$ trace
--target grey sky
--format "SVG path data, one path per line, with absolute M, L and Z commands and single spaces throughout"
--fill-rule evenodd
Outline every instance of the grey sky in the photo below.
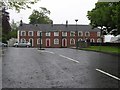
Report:
M 10 22 L 11 22 L 13 18 L 16 21 L 20 21 L 22 19 L 24 23 L 29 23 L 29 21 L 28 17 L 29 17 L 33 10 L 34 9 L 40 10 L 39 9 L 39 7 L 46 7 L 49 11 L 50 9 L 51 13 L 49 17 L 52 19 L 54 24 L 65 24 L 65 21 L 68 20 L 68 23 L 71 24 L 75 24 L 75 19 L 78 19 L 78 24 L 89 24 L 89 19 L 88 21 L 86 14 L 87 16 L 87 11 L 91 10 L 95 7 L 95 3 L 99 0 L 42 0 L 36 4 L 32 6 L 32 9 L 21 10 L 21 12 L 19 13 L 17 13 L 13 10 L 8 10 L 10 13 Z

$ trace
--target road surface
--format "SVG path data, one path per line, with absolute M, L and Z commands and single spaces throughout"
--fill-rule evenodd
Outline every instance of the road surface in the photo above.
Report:
M 44 50 L 39 50 L 36 48 L 18 48 L 10 47 L 5 51 L 5 55 L 3 55 L 2 62 L 2 87 L 5 88 L 118 88 L 119 86 L 119 82 L 120 80 L 118 72 L 118 56 L 94 52 L 78 50 L 65 48 L 47 48 Z

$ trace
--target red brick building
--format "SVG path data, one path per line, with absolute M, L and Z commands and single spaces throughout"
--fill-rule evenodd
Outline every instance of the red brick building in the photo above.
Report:
M 68 26 L 61 24 L 53 24 L 55 25 L 47 24 L 34 24 L 36 25 L 30 24 L 23 24 L 23 25 L 19 27 L 18 34 L 18 41 L 21 42 L 25 42 L 27 41 L 31 43 L 32 47 L 39 47 L 40 45 L 40 31 L 41 33 L 41 43 L 42 47 L 52 47 L 56 48 L 63 47 L 71 47 L 76 46 L 77 41 L 82 40 L 90 39 L 90 42 L 101 42 L 100 35 L 100 30 L 98 28 L 92 29 L 92 27 L 88 25 L 66 25 Z

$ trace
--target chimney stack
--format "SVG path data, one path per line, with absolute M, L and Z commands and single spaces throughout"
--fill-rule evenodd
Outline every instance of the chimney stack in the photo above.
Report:
M 20 26 L 24 25 L 23 24 L 22 20 L 20 20 Z
M 68 25 L 68 20 L 66 20 L 66 28 Z

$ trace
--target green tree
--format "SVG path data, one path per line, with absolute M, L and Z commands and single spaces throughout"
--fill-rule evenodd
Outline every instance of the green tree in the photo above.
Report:
M 29 5 L 37 3 L 37 2 L 41 0 L 25 0 L 15 1 L 13 0 L 12 2 L 12 0 L 8 2 L 5 0 L 2 2 L 2 6 L 4 6 L 9 9 L 14 9 L 19 12 L 20 12 L 20 8 L 21 9 L 31 8 L 31 6 Z
M 6 11 L 4 7 L 2 10 L 2 42 L 5 42 L 6 43 L 8 39 L 8 34 L 11 29 L 9 22 L 9 13 L 7 12 Z
M 39 0 L 34 0 L 30 1 L 32 0 L 27 0 L 17 1 L 15 2 L 11 0 L 11 3 L 10 1 L 2 0 L 4 1 L 0 2 L 0 8 L 2 8 L 2 10 L 0 10 L 0 18 L 1 16 L 1 12 L 2 14 L 2 21 L 1 19 L 2 23 L 2 42 L 8 42 L 6 41 L 10 38 L 8 33 L 10 32 L 11 33 L 10 31 L 11 29 L 9 22 L 9 13 L 5 11 L 8 9 L 14 9 L 19 12 L 20 12 L 21 9 L 31 8 L 30 5 L 33 4 L 37 3 Z
M 17 23 L 14 22 L 14 20 L 12 20 L 11 27 L 11 31 L 10 31 L 8 36 L 9 40 L 11 38 L 17 38 L 17 35 L 18 27 Z
M 119 9 L 120 11 L 120 3 L 118 2 L 97 2 L 95 6 L 95 8 L 90 11 L 88 11 L 88 16 L 87 14 L 89 21 L 90 19 L 90 24 L 94 27 L 92 28 L 99 27 L 101 28 L 101 32 L 103 32 L 104 34 L 104 30 L 106 34 L 110 33 L 114 35 L 116 35 L 120 34 L 119 24 L 118 21 L 120 17 L 119 12 L 120 14 Z M 112 31 L 115 29 L 117 29 L 117 31 Z
M 13 19 L 10 25 L 11 27 L 11 31 L 19 30 L 18 29 L 19 24 L 18 26 L 19 22 L 17 22 L 15 23 Z
M 37 10 L 33 10 L 32 14 L 29 16 L 30 22 L 28 23 L 33 24 L 49 24 L 53 21 L 47 16 L 50 15 L 50 11 L 43 7 L 42 8 L 41 6 L 39 11 Z

